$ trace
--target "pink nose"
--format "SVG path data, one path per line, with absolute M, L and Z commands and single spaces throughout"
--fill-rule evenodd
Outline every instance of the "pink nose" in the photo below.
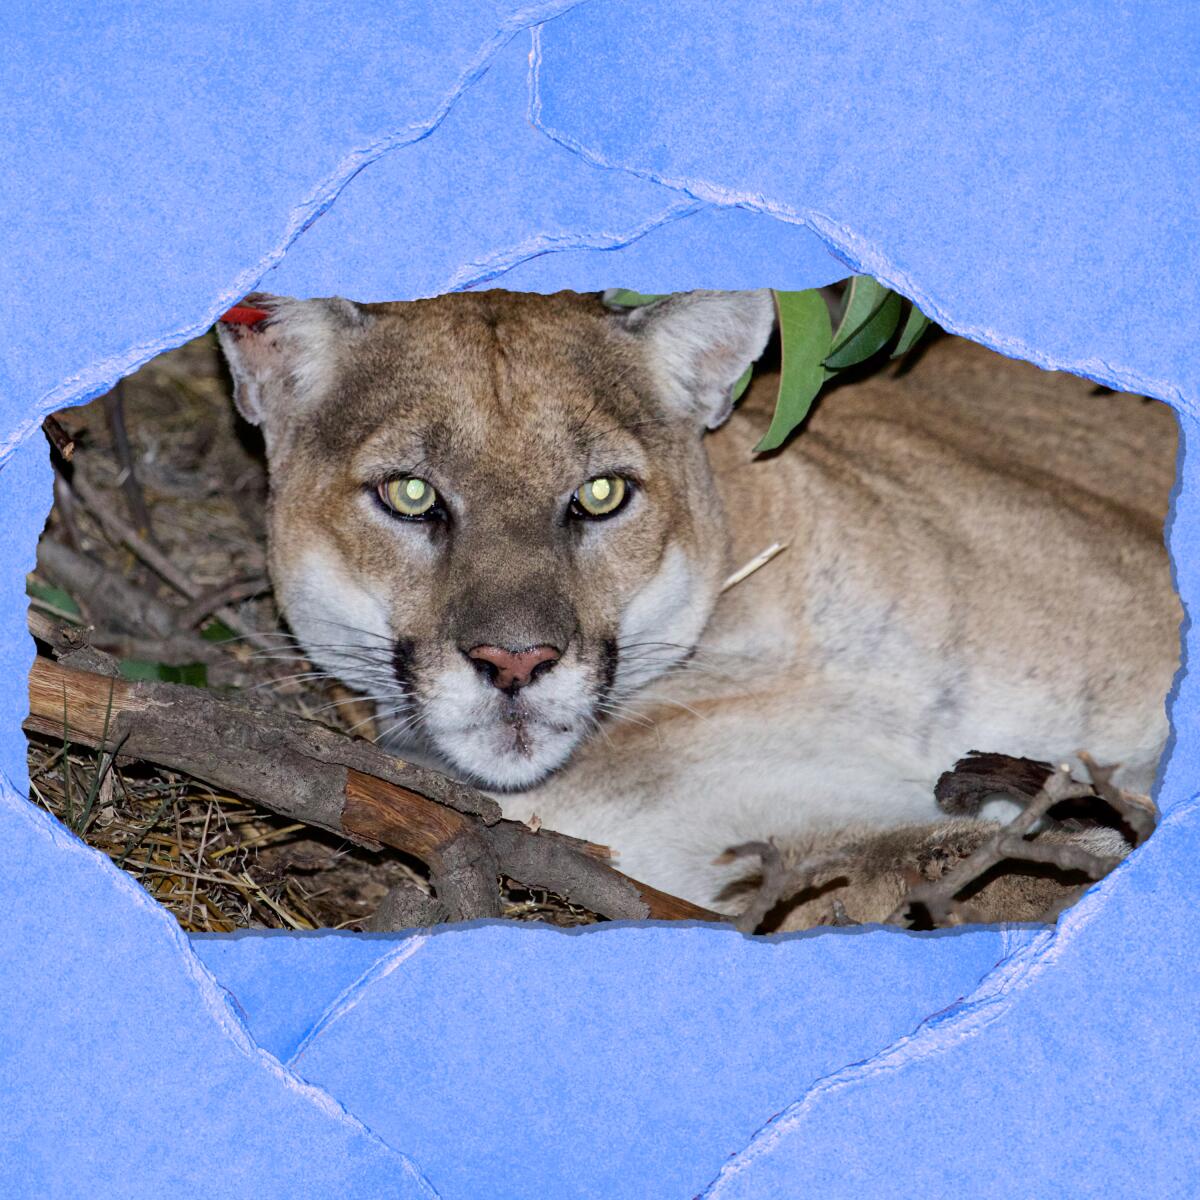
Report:
M 560 658 L 560 652 L 552 646 L 542 645 L 523 651 L 515 652 L 491 645 L 479 645 L 468 651 L 467 656 L 481 666 L 494 686 L 502 690 L 517 689 L 530 683 L 536 669 L 544 664 L 552 664 Z

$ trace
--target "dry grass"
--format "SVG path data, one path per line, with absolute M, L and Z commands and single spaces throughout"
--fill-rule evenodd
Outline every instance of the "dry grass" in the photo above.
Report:
M 246 928 L 360 928 L 390 888 L 403 880 L 425 886 L 421 867 L 389 852 L 376 854 L 269 813 L 189 778 L 135 763 L 111 763 L 82 748 L 31 737 L 29 746 L 30 798 L 127 871 L 190 932 L 226 932 Z M 216 341 L 210 334 L 161 356 L 123 383 L 123 400 L 133 459 L 150 517 L 152 539 L 199 593 L 265 571 L 265 466 L 256 433 L 236 420 Z M 233 605 L 242 622 L 274 637 L 278 651 L 257 652 L 240 640 L 185 644 L 205 653 L 208 685 L 249 690 L 283 708 L 362 735 L 371 733 L 370 708 L 340 686 L 316 677 L 283 631 L 270 593 Z M 42 539 L 60 540 L 174 611 L 182 610 L 184 599 L 124 548 L 110 540 L 92 513 L 62 488 Z M 101 496 L 126 518 L 122 470 L 101 399 L 57 415 L 76 443 L 70 470 L 81 472 Z M 120 657 L 147 658 L 146 637 L 113 629 L 113 618 L 84 589 L 65 587 L 81 613 L 44 598 L 33 603 L 48 615 L 90 628 L 94 643 Z M 532 893 L 502 880 L 505 916 L 575 926 L 596 918 L 547 893 Z M 66 586 L 40 566 L 34 582 Z M 157 660 L 178 665 L 179 657 L 163 644 Z
M 242 928 L 314 929 L 325 923 L 319 910 L 320 893 L 312 894 L 297 880 L 272 868 L 263 851 L 288 845 L 298 831 L 294 825 L 273 822 L 232 796 L 218 794 L 182 776 L 134 767 L 109 769 L 89 751 L 67 753 L 31 739 L 29 761 L 31 798 L 128 872 L 189 931 L 227 932 Z M 86 797 L 98 772 L 102 777 L 91 811 L 85 814 Z

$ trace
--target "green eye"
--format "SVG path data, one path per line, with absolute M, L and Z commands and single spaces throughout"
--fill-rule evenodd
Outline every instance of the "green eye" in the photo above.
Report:
M 378 488 L 378 493 L 383 502 L 394 512 L 403 517 L 415 518 L 427 515 L 433 508 L 437 500 L 436 490 L 425 480 L 415 477 L 399 477 L 381 483 Z
M 628 492 L 626 481 L 621 476 L 602 476 L 590 480 L 579 488 L 572 497 L 574 504 L 583 515 L 594 517 L 604 517 L 614 514 L 626 500 Z

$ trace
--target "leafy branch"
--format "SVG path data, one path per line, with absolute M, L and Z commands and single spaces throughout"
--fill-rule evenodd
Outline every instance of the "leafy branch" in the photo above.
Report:
M 905 316 L 905 303 L 899 294 L 888 289 L 869 276 L 853 276 L 845 289 L 840 315 L 835 326 L 823 295 L 816 289 L 794 292 L 774 291 L 781 340 L 782 358 L 779 387 L 772 422 L 755 451 L 761 453 L 779 448 L 807 416 L 822 386 L 839 372 L 866 362 L 890 346 L 889 359 L 898 359 L 912 349 L 931 322 L 915 305 L 909 305 Z M 617 307 L 637 307 L 665 297 L 615 288 L 605 295 L 606 302 Z M 736 402 L 748 385 L 754 369 L 750 366 L 732 390 Z

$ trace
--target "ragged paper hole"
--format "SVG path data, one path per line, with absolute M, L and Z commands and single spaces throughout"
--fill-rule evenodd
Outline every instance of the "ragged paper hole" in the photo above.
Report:
M 1161 533 L 1175 464 L 1175 420 L 1166 406 L 1023 364 L 935 331 L 907 338 L 899 313 L 878 339 L 864 338 L 887 296 L 854 315 L 854 296 L 838 286 L 809 306 L 833 341 L 818 350 L 775 320 L 792 302 L 763 292 L 681 294 L 644 305 L 629 296 L 484 292 L 390 306 L 258 297 L 214 333 L 158 358 L 108 396 L 52 421 L 57 500 L 30 584 L 31 624 L 44 655 L 34 668 L 30 796 L 132 874 L 190 930 L 392 928 L 492 915 L 580 925 L 607 917 L 709 917 L 764 931 L 889 920 L 906 928 L 1052 918 L 1154 828 L 1148 796 L 1167 734 L 1164 700 L 1177 665 L 1179 614 Z M 812 413 L 771 441 L 808 354 L 821 392 Z M 343 735 L 376 742 L 401 764 Z

